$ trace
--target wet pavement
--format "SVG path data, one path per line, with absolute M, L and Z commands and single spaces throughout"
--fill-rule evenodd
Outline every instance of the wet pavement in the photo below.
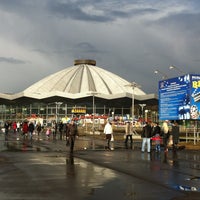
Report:
M 200 155 L 198 150 L 189 150 L 185 149 L 176 151 L 169 150 L 167 153 L 161 152 L 157 154 L 154 150 L 150 153 L 142 153 L 137 143 L 131 149 L 125 149 L 122 144 L 115 143 L 113 152 L 104 148 L 101 141 L 96 141 L 98 148 L 94 149 L 89 147 L 93 142 L 87 138 L 79 138 L 76 142 L 76 149 L 73 154 L 69 154 L 69 147 L 65 145 L 65 141 L 55 140 L 49 139 L 45 137 L 41 138 L 35 138 L 32 142 L 28 139 L 24 140 L 20 137 L 16 136 L 9 137 L 7 142 L 2 134 L 0 134 L 0 200 L 21 200 L 25 199 L 29 200 L 80 199 L 94 200 L 111 199 L 127 200 L 154 199 L 163 199 L 161 200 L 176 199 L 200 199 Z

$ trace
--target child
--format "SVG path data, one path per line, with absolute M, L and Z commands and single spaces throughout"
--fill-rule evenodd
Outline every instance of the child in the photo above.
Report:
M 47 128 L 46 134 L 49 139 L 51 133 L 51 129 L 49 128 Z
M 160 152 L 161 148 L 160 149 L 161 138 L 159 134 L 157 134 L 151 138 L 153 139 L 151 140 L 155 141 L 155 148 L 156 152 Z
M 152 140 L 155 141 L 155 146 L 156 152 L 160 152 L 161 148 L 160 147 L 161 139 L 160 135 L 161 133 L 161 129 L 157 121 L 156 123 L 154 123 L 153 131 L 153 135 Z

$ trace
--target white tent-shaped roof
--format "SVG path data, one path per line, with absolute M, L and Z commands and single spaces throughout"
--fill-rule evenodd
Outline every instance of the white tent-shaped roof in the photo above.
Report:
M 90 93 L 95 92 L 99 94 L 97 95 L 109 99 L 121 96 L 126 96 L 126 92 L 131 94 L 133 93 L 132 87 L 127 87 L 131 83 L 117 75 L 103 69 L 94 65 L 95 61 L 87 60 L 78 60 L 77 63 L 75 61 L 75 65 L 48 76 L 23 91 L 26 96 L 34 95 L 43 97 L 47 97 L 51 94 L 58 94 L 64 97 L 73 98 L 78 98 L 88 96 Z M 140 88 L 134 87 L 134 93 L 137 95 L 146 95 Z
M 146 95 L 136 84 L 131 83 L 117 75 L 106 70 L 102 68 L 96 66 L 96 61 L 92 60 L 75 60 L 74 66 L 69 67 L 58 72 L 50 75 L 37 82 L 21 92 L 16 94 L 0 94 L 0 98 L 5 100 L 13 100 L 25 98 L 31 98 L 40 100 L 49 98 L 54 97 L 58 97 L 72 99 L 77 99 L 86 97 L 94 95 L 104 99 L 108 99 L 108 100 L 126 97 L 131 98 L 134 91 L 135 98 L 142 101 L 155 98 L 155 94 L 150 94 Z

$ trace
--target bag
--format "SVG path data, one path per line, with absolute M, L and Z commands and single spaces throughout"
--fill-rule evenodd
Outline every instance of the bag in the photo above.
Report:
M 49 129 L 48 130 L 47 128 L 46 135 L 49 136 L 51 132 Z
M 114 141 L 114 138 L 112 133 L 111 136 L 111 141 Z
M 169 137 L 169 140 L 168 145 L 173 145 L 173 138 L 171 134 Z

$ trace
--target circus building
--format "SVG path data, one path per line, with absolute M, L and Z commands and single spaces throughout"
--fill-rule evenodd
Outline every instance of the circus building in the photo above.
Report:
M 100 116 L 129 116 L 133 115 L 133 105 L 135 118 L 144 117 L 144 112 L 143 108 L 151 108 L 151 114 L 157 110 L 157 98 L 155 94 L 146 94 L 141 88 L 136 85 L 131 85 L 131 83 L 117 75 L 97 66 L 95 60 L 75 60 L 73 65 L 46 77 L 32 85 L 23 91 L 15 94 L 8 94 L 0 93 L 0 121 L 11 120 L 23 120 L 26 118 L 35 117 L 39 117 L 46 120 L 58 120 L 64 117 L 92 115 L 94 114 Z

